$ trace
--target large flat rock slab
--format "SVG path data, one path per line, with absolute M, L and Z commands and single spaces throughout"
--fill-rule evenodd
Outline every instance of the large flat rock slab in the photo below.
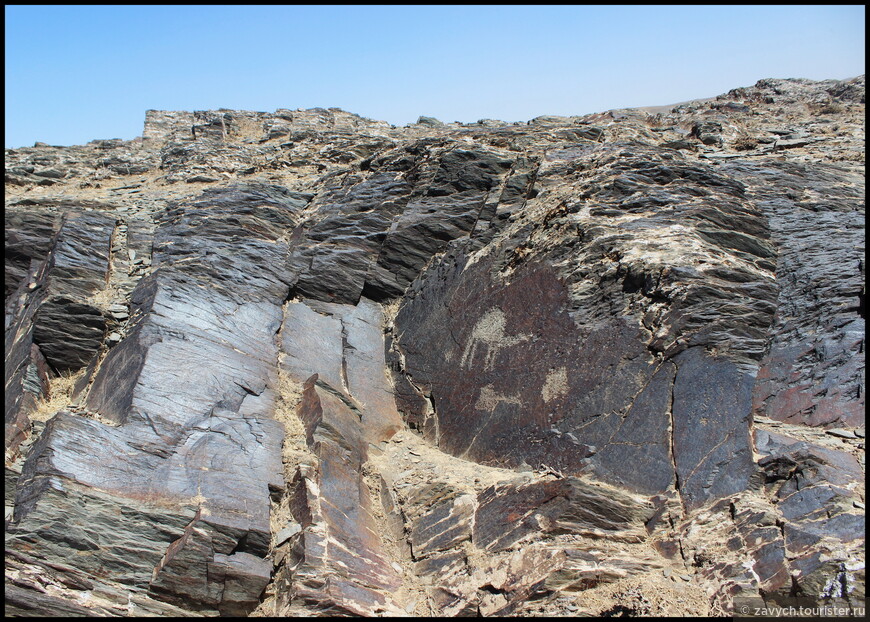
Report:
M 63 533 L 45 554 L 91 572 L 107 573 L 115 581 L 147 588 L 154 597 L 191 608 L 239 616 L 255 608 L 269 578 L 270 497 L 284 490 L 281 457 L 283 426 L 273 419 L 278 348 L 275 336 L 282 324 L 282 304 L 290 287 L 282 276 L 288 245 L 277 241 L 294 222 L 299 203 L 281 192 L 256 186 L 206 194 L 198 201 L 179 204 L 158 223 L 153 253 L 154 273 L 140 281 L 131 297 L 132 322 L 126 337 L 104 360 L 83 403 L 100 421 L 64 411 L 53 418 L 30 453 L 18 485 L 12 530 L 18 547 L 46 529 L 59 508 L 57 491 L 67 491 Z M 137 521 L 148 521 L 152 504 L 160 508 L 173 528 L 156 537 L 131 531 Z M 131 550 L 140 550 L 131 569 L 115 572 L 112 567 Z M 130 528 L 116 526 L 116 506 L 125 506 Z M 92 490 L 113 500 L 102 504 L 87 503 Z M 249 231 L 251 237 L 241 242 L 235 237 L 240 229 Z M 91 551 L 86 558 L 74 554 L 78 550 Z M 102 447 L 98 454 L 83 448 Z
M 293 514 L 304 529 L 297 543 L 300 563 L 290 572 L 294 590 L 288 595 L 291 600 L 308 604 L 327 613 L 358 615 L 395 614 L 402 611 L 391 595 L 403 582 L 384 553 L 374 517 L 370 495 L 360 476 L 362 465 L 367 459 L 367 443 L 361 428 L 359 415 L 332 391 L 318 387 L 316 374 L 305 385 L 299 414 L 305 425 L 309 444 L 319 461 L 316 469 L 308 472 L 299 471 L 295 483 Z
M 580 145 L 548 151 L 537 172 L 535 207 L 496 236 L 489 247 L 476 251 L 474 245 L 456 243 L 411 286 L 396 317 L 393 368 L 399 370 L 396 386 L 408 420 L 448 453 L 487 464 L 555 469 L 574 476 L 588 471 L 610 483 L 650 495 L 678 488 L 688 509 L 745 488 L 753 469 L 749 437 L 752 386 L 775 309 L 774 253 L 766 216 L 747 200 L 744 185 L 720 172 L 663 154 L 625 147 Z M 564 191 L 565 178 L 573 182 L 574 194 Z
M 381 306 L 367 299 L 361 299 L 358 305 L 345 305 L 315 301 L 292 301 L 287 303 L 284 322 L 281 331 L 285 356 L 282 363 L 283 368 L 295 382 L 303 383 L 316 373 L 318 385 L 338 395 L 357 413 L 360 420 L 359 427 L 367 442 L 377 443 L 395 433 L 401 426 L 401 419 L 396 407 L 391 384 L 386 371 L 384 344 L 384 318 Z
M 305 603 L 326 613 L 365 615 L 402 612 L 391 594 L 403 583 L 383 550 L 369 491 L 361 476 L 370 445 L 389 439 L 402 425 L 385 371 L 383 317 L 380 305 L 364 299 L 354 306 L 314 301 L 288 302 L 282 327 L 283 369 L 295 382 L 305 383 L 298 413 L 305 426 L 308 445 L 317 458 L 316 468 L 300 469 L 294 481 L 293 514 L 303 529 L 296 544 L 301 563 L 289 573 L 294 586 L 288 600 Z
M 730 361 L 710 357 L 699 348 L 691 348 L 676 356 L 674 360 L 678 369 L 673 392 L 673 452 L 681 496 L 687 507 L 695 508 L 712 498 L 720 498 L 745 489 L 755 468 L 749 432 L 749 423 L 753 377 L 743 373 Z

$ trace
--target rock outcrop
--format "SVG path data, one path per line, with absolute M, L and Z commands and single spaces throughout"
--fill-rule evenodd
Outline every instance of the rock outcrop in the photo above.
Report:
M 443 123 L 427 116 L 402 129 L 337 110 L 147 112 L 142 138 L 99 140 L 78 147 L 37 146 L 6 151 L 6 612 L 11 615 L 739 615 L 744 605 L 864 607 L 864 77 L 845 81 L 765 80 L 712 99 L 654 110 L 628 109 L 578 117 L 539 117 L 527 123 Z

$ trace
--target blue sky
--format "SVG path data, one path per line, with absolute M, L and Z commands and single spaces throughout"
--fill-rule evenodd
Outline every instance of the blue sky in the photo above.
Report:
M 864 5 L 818 6 L 500 6 L 229 6 L 5 6 L 6 148 L 32 145 L 36 140 L 58 145 L 83 144 L 94 139 L 140 136 L 146 109 L 199 110 L 222 108 L 270 111 L 280 108 L 336 107 L 402 126 L 425 114 L 446 121 L 472 122 L 484 118 L 523 122 L 541 114 L 576 115 L 616 108 L 667 104 L 713 96 L 764 78 L 846 79 L 865 73 L 865 9 Z

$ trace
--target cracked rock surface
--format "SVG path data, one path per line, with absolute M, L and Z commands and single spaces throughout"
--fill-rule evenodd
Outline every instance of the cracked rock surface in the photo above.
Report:
M 571 117 L 542 116 L 525 123 L 445 123 L 426 117 L 402 129 L 338 110 L 147 112 L 142 137 L 67 147 L 43 145 L 6 151 L 6 613 L 10 615 L 202 616 L 731 615 L 738 605 L 864 607 L 864 78 L 841 81 L 764 80 L 708 100 Z

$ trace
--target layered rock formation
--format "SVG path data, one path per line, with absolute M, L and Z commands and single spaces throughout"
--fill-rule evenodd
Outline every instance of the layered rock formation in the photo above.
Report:
M 6 151 L 6 608 L 11 615 L 696 615 L 740 613 L 743 604 L 864 607 L 864 79 L 843 81 L 770 80 L 681 106 L 465 125 L 427 118 L 402 129 L 337 110 L 147 112 L 143 136 L 132 141 L 102 140 L 76 147 L 37 146 Z

